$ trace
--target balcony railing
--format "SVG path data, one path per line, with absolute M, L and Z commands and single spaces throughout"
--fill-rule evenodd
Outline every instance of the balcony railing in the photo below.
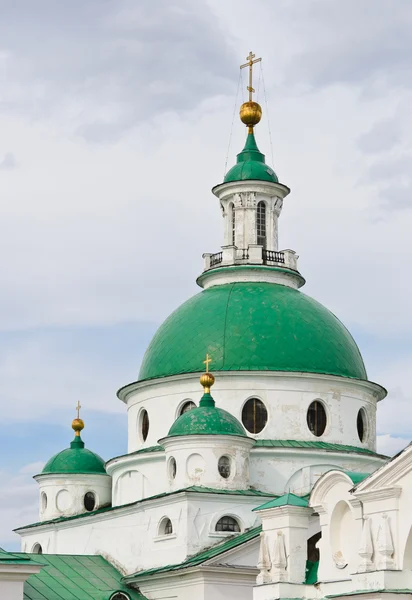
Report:
M 224 247 L 222 251 L 212 254 L 204 254 L 205 264 L 204 271 L 222 266 L 243 265 L 252 265 L 283 266 L 288 269 L 297 270 L 297 261 L 298 257 L 295 252 L 291 250 L 278 251 L 263 249 L 261 246 L 253 245 L 248 248 L 237 248 L 234 246 Z
M 210 268 L 211 268 L 222 262 L 223 258 L 223 253 L 221 252 L 220 252 L 210 255 Z
M 274 262 L 278 263 L 285 264 L 285 256 L 283 252 L 277 251 L 272 251 L 264 249 L 262 251 L 262 255 L 263 263 L 266 264 L 269 262 Z

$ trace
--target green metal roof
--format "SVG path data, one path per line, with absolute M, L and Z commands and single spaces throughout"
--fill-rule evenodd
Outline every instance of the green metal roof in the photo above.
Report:
M 344 452 L 364 454 L 379 458 L 388 459 L 386 455 L 379 454 L 367 448 L 326 442 L 316 441 L 281 440 L 273 440 L 257 439 L 253 449 L 265 447 L 286 448 L 302 448 L 322 450 L 333 452 Z
M 348 471 L 343 471 L 351 480 L 353 483 L 355 485 L 359 483 L 365 479 L 370 476 L 370 473 L 364 473 Z
M 199 406 L 189 411 L 184 413 L 174 422 L 169 431 L 168 437 L 195 435 L 223 435 L 247 437 L 244 429 L 240 422 L 230 413 L 222 409 L 216 407 L 213 399 L 210 393 L 205 393 L 200 401 Z
M 290 492 L 281 496 L 251 510 L 258 511 L 267 509 L 280 507 L 287 506 L 304 507 L 308 507 L 308 499 L 300 497 Z
M 21 564 L 38 565 L 40 562 L 31 560 L 30 556 L 20 553 L 11 553 L 4 550 L 0 547 L 0 565 L 23 565 Z
M 70 445 L 70 448 L 63 450 L 51 458 L 46 464 L 42 471 L 42 474 L 106 474 L 105 466 L 105 462 L 100 456 L 85 448 L 84 444 L 80 436 L 76 436 Z
M 122 455 L 116 456 L 108 460 L 105 464 L 108 465 L 110 462 L 120 458 L 136 455 L 149 453 L 156 452 L 164 452 L 164 448 L 160 445 L 155 445 L 157 446 L 154 446 L 142 448 L 133 452 L 127 453 Z
M 237 164 L 230 169 L 226 174 L 224 178 L 224 183 L 243 180 L 259 180 L 268 181 L 274 183 L 278 183 L 278 177 L 271 167 L 265 164 L 265 155 L 260 152 L 257 146 L 253 131 L 247 135 L 246 142 L 243 150 L 237 156 Z
M 124 577 L 124 582 L 133 581 L 139 578 L 146 577 L 150 575 L 167 572 L 176 571 L 183 569 L 197 566 L 205 562 L 237 547 L 245 543 L 258 537 L 263 529 L 259 526 L 237 535 L 231 537 L 223 542 L 218 543 L 218 544 L 187 559 L 181 563 L 146 570 L 137 572 L 134 574 Z
M 48 555 L 44 554 L 27 555 L 21 554 L 21 556 L 27 556 L 35 558 L 36 563 L 45 565 L 38 574 L 30 575 L 24 585 L 24 600 L 109 600 L 115 592 L 123 592 L 132 600 L 146 600 L 144 596 L 137 591 L 126 586 L 122 581 L 122 575 L 109 563 L 101 556 Z
M 207 351 L 213 358 L 213 371 L 279 371 L 319 373 L 366 380 L 367 375 L 359 349 L 347 329 L 334 315 L 319 303 L 298 290 L 278 284 L 240 282 L 210 287 L 191 298 L 170 315 L 158 330 L 145 353 L 139 375 L 140 381 L 185 373 L 201 372 L 203 368 L 203 357 Z
M 253 489 L 243 490 L 236 490 L 218 489 L 201 486 L 192 486 L 171 492 L 165 492 L 133 502 L 113 507 L 111 506 L 105 507 L 92 511 L 66 517 L 58 517 L 54 519 L 47 520 L 26 525 L 15 529 L 15 532 L 31 528 L 40 527 L 44 525 L 52 524 L 91 517 L 105 513 L 124 509 L 125 507 L 134 506 L 147 502 L 151 502 L 154 500 L 183 493 L 198 493 L 222 495 L 266 497 L 271 498 L 277 496 L 275 494 Z

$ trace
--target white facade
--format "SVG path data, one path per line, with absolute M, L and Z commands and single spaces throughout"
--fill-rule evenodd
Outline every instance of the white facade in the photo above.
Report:
M 412 448 L 391 462 L 376 453 L 376 409 L 387 392 L 376 383 L 322 374 L 265 371 L 219 372 L 213 392 L 217 407 L 230 413 L 245 425 L 247 436 L 206 434 L 167 436 L 173 423 L 192 402 L 198 407 L 203 392 L 199 383 L 199 373 L 183 374 L 130 384 L 118 391 L 128 413 L 128 454 L 111 459 L 106 465 L 107 475 L 45 474 L 38 476 L 40 499 L 40 523 L 20 528 L 23 551 L 57 554 L 100 554 L 108 560 L 151 600 L 174 598 L 181 600 L 272 600 L 280 598 L 323 598 L 367 592 L 368 596 L 381 597 L 381 590 L 412 590 L 412 474 Z M 289 189 L 281 184 L 259 181 L 240 181 L 219 185 L 213 190 L 220 202 L 224 220 L 224 245 L 218 254 L 205 254 L 205 269 L 197 282 L 204 288 L 238 281 L 265 282 L 299 288 L 305 283 L 297 268 L 297 255 L 293 250 L 278 251 L 278 220 Z M 253 433 L 244 412 L 252 400 L 265 416 L 263 425 Z M 301 504 L 258 508 L 272 499 L 291 492 L 300 498 Z M 308 558 L 320 554 L 316 586 L 306 583 Z M 85 495 L 90 491 L 97 502 L 88 514 Z M 188 560 L 204 551 L 201 562 Z M 228 545 L 216 550 L 215 545 L 226 540 Z M 9 598 L 21 600 L 12 590 Z M 252 529 L 262 524 L 262 534 Z M 0 572 L 0 586 L 6 580 Z
M 39 484 L 40 497 L 39 502 L 39 517 L 41 521 L 62 517 L 66 517 L 84 513 L 86 509 L 85 504 L 85 498 L 86 494 L 93 494 L 94 500 L 93 510 L 95 510 L 111 504 L 112 496 L 112 489 L 111 478 L 107 475 L 103 475 L 79 474 L 75 475 L 61 474 L 45 474 L 34 477 Z

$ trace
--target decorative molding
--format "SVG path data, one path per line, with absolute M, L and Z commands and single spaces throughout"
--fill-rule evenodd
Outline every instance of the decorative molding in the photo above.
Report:
M 265 533 L 261 531 L 260 536 L 260 543 L 259 556 L 257 566 L 260 572 L 256 579 L 257 585 L 260 585 L 271 582 L 270 572 L 272 565 L 267 544 Z
M 287 573 L 286 571 L 287 567 L 287 560 L 284 535 L 282 531 L 278 531 L 276 536 L 273 550 L 272 559 L 271 578 L 272 582 L 285 581 Z
M 377 558 L 377 570 L 383 570 L 394 569 L 395 565 L 393 558 L 394 550 L 393 539 L 390 524 L 390 520 L 387 514 L 383 513 L 381 518 L 381 522 L 378 529 L 377 540 L 378 557 Z
M 362 530 L 360 545 L 358 550 L 358 554 L 361 558 L 358 569 L 358 573 L 362 573 L 373 570 L 373 552 L 374 554 L 373 541 L 371 527 L 371 522 L 369 518 L 365 517 Z

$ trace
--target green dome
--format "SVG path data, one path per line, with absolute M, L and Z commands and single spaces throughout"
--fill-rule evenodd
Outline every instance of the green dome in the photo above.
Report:
M 224 179 L 224 183 L 245 180 L 259 180 L 268 181 L 274 183 L 278 183 L 278 178 L 275 172 L 269 166 L 265 164 L 265 155 L 260 152 L 257 146 L 253 132 L 249 133 L 247 137 L 245 147 L 237 156 L 237 164 L 228 171 Z
M 216 407 L 213 399 L 209 393 L 205 393 L 201 399 L 199 407 L 193 409 L 181 415 L 173 424 L 169 431 L 168 436 L 170 437 L 192 435 L 223 435 L 247 437 L 244 428 L 236 418 L 225 410 Z
M 360 352 L 350 333 L 335 316 L 318 302 L 295 289 L 278 284 L 266 283 L 243 282 L 215 286 L 204 290 L 187 301 L 169 316 L 154 336 L 144 356 L 139 375 L 139 380 L 144 380 L 186 373 L 200 372 L 204 369 L 203 358 L 207 352 L 211 355 L 213 372 L 224 371 L 278 371 L 320 373 L 364 380 L 368 378 Z
M 46 464 L 42 471 L 42 474 L 106 474 L 105 466 L 105 462 L 100 456 L 85 448 L 84 443 L 78 435 L 71 443 L 69 448 L 62 451 L 51 458 Z

